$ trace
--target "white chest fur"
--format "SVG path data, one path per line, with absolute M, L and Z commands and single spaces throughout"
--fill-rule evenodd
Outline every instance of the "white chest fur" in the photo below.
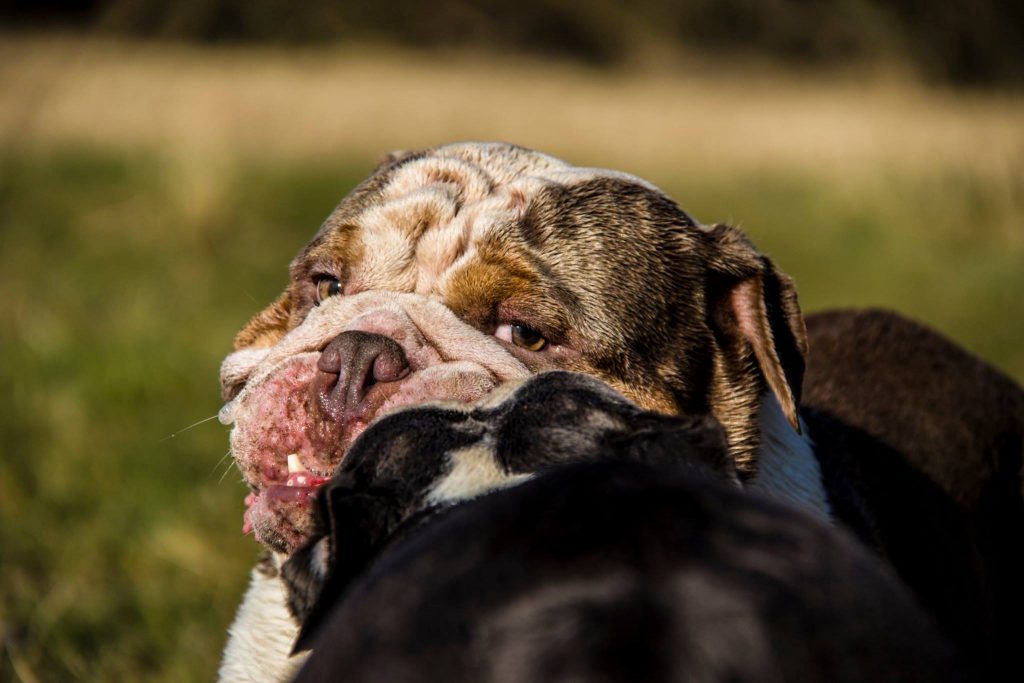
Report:
M 275 558 L 273 567 L 267 567 L 262 563 L 252 570 L 250 585 L 229 629 L 229 637 L 218 674 L 218 680 L 224 683 L 248 683 L 292 680 L 307 655 L 289 656 L 298 631 L 298 626 L 286 607 L 285 585 L 279 576 L 280 558 Z

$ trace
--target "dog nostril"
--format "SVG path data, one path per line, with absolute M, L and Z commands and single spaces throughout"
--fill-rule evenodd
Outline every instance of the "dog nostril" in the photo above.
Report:
M 365 400 L 368 392 L 375 384 L 399 381 L 411 372 L 405 352 L 397 342 L 386 336 L 358 331 L 349 331 L 336 336 L 323 350 L 317 363 L 318 375 L 310 386 L 317 403 L 325 417 L 344 422 L 364 413 L 369 407 Z
M 342 366 L 342 355 L 341 350 L 338 345 L 332 342 L 322 351 L 317 364 L 318 370 L 326 373 L 335 374 L 339 374 Z
M 409 374 L 410 369 L 403 353 L 390 353 L 384 352 L 377 356 L 374 361 L 372 370 L 367 379 L 367 386 L 377 382 L 388 382 L 400 380 Z

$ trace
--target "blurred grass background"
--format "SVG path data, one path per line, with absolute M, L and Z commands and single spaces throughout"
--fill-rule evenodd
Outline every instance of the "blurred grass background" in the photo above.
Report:
M 243 490 L 228 459 L 226 432 L 215 420 L 181 431 L 218 411 L 217 367 L 238 327 L 284 287 L 287 263 L 338 201 L 388 151 L 466 139 L 501 139 L 535 147 L 577 163 L 619 168 L 655 181 L 700 220 L 737 222 L 797 281 L 804 310 L 883 304 L 940 329 L 1016 378 L 1024 381 L 1024 101 L 1019 86 L 1019 44 L 995 44 L 1021 28 L 987 3 L 945 3 L 921 31 L 872 2 L 774 3 L 774 14 L 749 3 L 687 3 L 644 2 L 631 12 L 611 2 L 575 12 L 538 0 L 510 14 L 487 2 L 442 2 L 430 18 L 402 3 L 392 23 L 354 4 L 315 4 L 323 13 L 299 15 L 275 2 L 234 3 L 80 2 L 54 15 L 45 1 L 7 12 L 0 42 L 0 680 L 207 680 L 213 677 L 230 620 L 257 550 L 240 532 Z M 906 17 L 932 4 L 898 3 Z

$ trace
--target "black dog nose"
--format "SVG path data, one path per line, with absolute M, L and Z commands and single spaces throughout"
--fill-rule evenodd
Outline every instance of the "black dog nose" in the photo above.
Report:
M 391 338 L 377 334 L 358 331 L 347 331 L 337 336 L 324 348 L 318 361 L 318 371 L 312 385 L 314 398 L 322 414 L 326 418 L 344 423 L 362 416 L 370 408 L 366 400 L 369 389 L 376 384 L 399 381 L 410 373 L 409 363 L 402 347 Z

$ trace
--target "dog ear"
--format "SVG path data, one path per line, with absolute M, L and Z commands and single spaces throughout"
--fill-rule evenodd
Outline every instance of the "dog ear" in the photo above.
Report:
M 780 272 L 768 258 L 760 254 L 738 229 L 723 224 L 710 228 L 709 233 L 717 244 L 712 259 L 712 277 L 708 289 L 708 303 L 714 325 L 719 333 L 749 343 L 766 383 L 777 399 L 788 422 L 799 433 L 798 407 L 808 347 L 805 326 L 792 279 Z
M 367 569 L 381 545 L 383 531 L 394 525 L 389 516 L 389 500 L 375 495 L 354 493 L 342 486 L 334 486 L 332 481 L 318 494 L 317 507 L 318 523 L 326 530 L 327 559 L 314 558 L 312 550 L 323 549 L 319 542 L 299 551 L 303 565 L 313 566 L 313 560 L 322 563 L 322 568 L 313 588 L 306 587 L 293 576 L 287 577 L 293 582 L 289 587 L 306 591 L 290 598 L 305 601 L 301 606 L 303 618 L 298 636 L 293 646 L 292 654 L 310 649 L 316 636 L 326 619 L 356 578 Z

